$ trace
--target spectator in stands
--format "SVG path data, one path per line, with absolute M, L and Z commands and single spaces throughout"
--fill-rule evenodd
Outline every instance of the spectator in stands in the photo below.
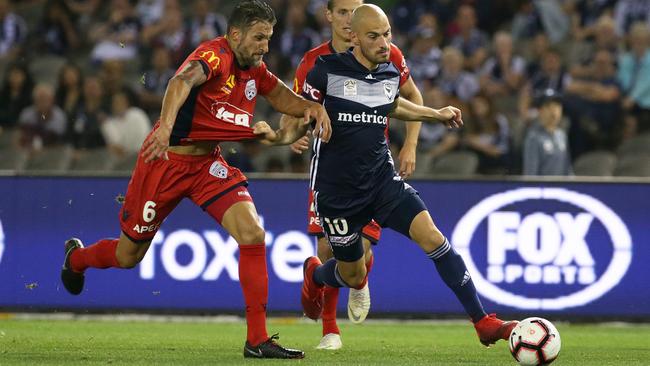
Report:
M 307 19 L 305 9 L 297 6 L 292 6 L 287 13 L 285 30 L 281 36 L 281 50 L 283 55 L 290 59 L 292 69 L 295 69 L 306 52 L 315 47 L 320 43 L 320 38 L 317 32 L 312 29 L 307 27 Z
M 0 92 L 0 130 L 5 129 L 11 129 L 17 125 L 21 111 L 30 105 L 34 83 L 29 71 L 24 63 L 16 63 L 9 66 L 5 74 L 3 86 Z
M 140 150 L 142 143 L 151 129 L 151 124 L 145 112 L 140 108 L 133 106 L 133 98 L 129 90 L 123 90 L 112 95 L 112 103 L 111 114 L 101 126 L 101 130 L 105 141 L 111 153 L 118 159 L 135 154 Z
M 74 22 L 72 13 L 68 8 L 64 0 L 48 0 L 45 6 L 44 12 L 44 16 L 37 29 L 37 34 L 41 35 L 38 39 L 36 46 L 40 51 L 61 56 L 65 56 L 71 51 L 77 49 L 80 45 L 80 40 L 78 36 L 78 31 Z
M 550 90 L 538 97 L 537 103 L 539 110 L 539 115 L 538 119 L 529 130 L 525 139 L 523 149 L 523 175 L 544 175 L 565 176 L 573 174 L 572 170 L 567 137 L 565 133 L 559 126 L 562 116 L 562 102 L 558 94 Z
M 133 84 L 134 84 L 142 80 L 127 80 L 125 76 L 125 62 L 118 60 L 107 60 L 102 65 L 100 72 L 100 76 L 102 87 L 104 91 L 105 104 L 109 106 L 112 102 L 112 95 L 117 93 L 125 89 L 131 89 Z
M 181 10 L 173 7 L 166 7 L 162 18 L 157 22 L 145 28 L 142 33 L 142 40 L 143 44 L 153 48 L 162 46 L 169 50 L 171 58 L 171 62 L 174 67 L 179 67 L 187 55 L 191 46 L 189 31 L 185 25 Z
M 629 37 L 629 46 L 628 51 L 621 56 L 619 61 L 618 78 L 624 94 L 623 105 L 624 110 L 634 116 L 636 124 L 636 128 L 638 132 L 644 132 L 650 130 L 650 31 L 647 23 L 637 22 L 631 27 Z
M 544 30 L 540 16 L 536 9 L 532 0 L 525 0 L 520 2 L 519 7 L 512 21 L 511 33 L 515 41 L 526 41 L 543 32 Z
M 58 82 L 56 92 L 56 103 L 64 112 L 69 120 L 71 120 L 79 107 L 82 103 L 83 93 L 83 78 L 81 69 L 76 65 L 72 63 L 68 63 L 63 66 L 59 72 Z
M 80 26 L 84 29 L 90 24 L 92 19 L 96 14 L 101 4 L 102 0 L 64 0 L 67 6 L 73 14 L 76 21 Z
M 450 46 L 443 48 L 442 57 L 442 65 L 441 72 L 435 83 L 448 97 L 454 98 L 462 102 L 467 102 L 473 98 L 479 90 L 479 82 L 476 76 L 472 73 L 463 70 L 462 66 L 464 62 L 463 54 L 457 49 Z
M 543 57 L 547 52 L 551 46 L 547 34 L 540 32 L 532 38 L 532 42 L 528 42 L 525 46 L 524 53 L 525 51 L 525 59 L 527 63 L 526 70 L 526 78 L 529 79 L 540 71 Z
M 465 132 L 462 143 L 479 155 L 479 173 L 484 174 L 505 174 L 508 166 L 509 140 L 509 126 L 507 118 L 502 114 L 496 112 L 489 97 L 484 94 L 480 94 L 471 99 L 467 126 L 465 126 Z
M 577 0 L 567 4 L 570 10 L 569 12 L 571 16 L 572 30 L 571 34 L 575 40 L 580 41 L 593 37 L 595 33 L 595 27 L 599 19 L 604 15 L 612 16 L 614 6 L 618 0 Z
M 160 46 L 153 49 L 152 60 L 152 68 L 145 72 L 143 82 L 139 96 L 140 105 L 149 115 L 152 120 L 157 119 L 162 105 L 162 101 L 166 88 L 167 84 L 170 79 L 174 75 L 175 71 L 171 66 L 171 62 L 169 52 L 165 47 Z
M 305 154 L 299 154 L 291 153 L 289 157 L 289 167 L 291 173 L 309 173 L 309 163 L 305 158 Z
M 165 11 L 165 7 L 168 0 L 138 0 L 136 8 L 136 12 L 139 19 L 143 27 L 146 27 L 157 22 L 162 18 Z M 178 9 L 178 3 L 174 1 L 175 4 L 170 5 L 176 5 Z
M 19 118 L 20 137 L 19 138 L 20 146 L 27 150 L 38 151 L 46 147 L 53 146 L 63 143 L 66 130 L 66 120 L 64 112 L 54 103 L 54 89 L 49 84 L 37 84 L 33 91 L 33 104 L 22 111 Z
M 283 160 L 276 156 L 273 156 L 268 159 L 266 163 L 265 172 L 274 173 L 280 173 L 284 172 L 285 168 Z
M 526 85 L 521 89 L 520 94 L 519 106 L 520 110 L 520 114 L 525 120 L 530 114 L 530 109 L 532 102 L 532 97 L 540 94 L 549 89 L 561 94 L 563 93 L 566 86 L 572 78 L 568 74 L 563 67 L 560 53 L 555 49 L 548 49 L 541 59 L 541 69 L 532 75 Z
M 413 41 L 408 53 L 405 55 L 408 60 L 409 69 L 414 80 L 419 83 L 426 80 L 431 81 L 437 77 L 440 71 L 440 67 L 442 52 L 439 46 L 441 39 L 437 18 L 434 14 L 426 13 L 419 16 L 419 24 L 413 31 L 411 35 Z
M 621 112 L 620 108 L 621 90 L 616 77 L 616 69 L 613 55 L 606 50 L 597 51 L 594 61 L 589 66 L 589 77 L 573 79 L 566 85 L 565 106 L 567 114 L 571 122 L 569 133 L 572 151 L 572 156 L 577 157 L 582 153 L 597 148 L 613 148 L 620 136 L 621 128 Z
M 86 77 L 83 83 L 83 94 L 82 103 L 78 106 L 71 119 L 68 125 L 67 135 L 68 140 L 76 150 L 101 148 L 105 146 L 105 142 L 101 130 L 101 126 L 108 115 L 104 102 L 103 89 L 99 78 L 95 76 Z
M 458 146 L 460 140 L 457 130 L 453 130 L 447 129 L 443 124 L 435 124 L 423 123 L 420 131 L 418 147 L 419 152 L 419 156 L 423 158 L 423 166 L 430 166 L 432 161 L 444 154 L 453 150 Z M 424 105 L 449 105 L 449 98 L 443 91 L 438 88 L 428 88 L 423 93 L 423 97 Z
M 459 28 L 459 33 L 450 41 L 450 45 L 461 51 L 464 57 L 464 68 L 475 72 L 483 63 L 487 56 L 487 48 L 489 44 L 489 40 L 486 34 L 477 28 L 477 20 L 475 10 L 473 6 L 467 4 L 459 6 L 456 17 L 456 22 Z
M 486 93 L 492 97 L 506 96 L 515 95 L 524 80 L 525 72 L 525 62 L 523 58 L 514 54 L 512 37 L 507 32 L 497 32 L 494 37 L 494 55 L 487 59 L 481 69 L 480 75 L 480 81 L 481 87 Z
M 618 0 L 614 12 L 614 16 L 616 23 L 616 30 L 618 35 L 622 36 L 629 31 L 633 23 L 638 21 L 646 24 L 650 24 L 650 1 L 646 0 Z
M 27 26 L 23 18 L 12 11 L 10 0 L 0 0 L 0 60 L 5 60 L 12 61 L 21 53 L 23 43 L 27 36 Z
M 90 31 L 89 38 L 95 45 L 91 53 L 91 57 L 93 61 L 100 62 L 107 60 L 131 60 L 137 57 L 138 43 L 141 28 L 141 24 L 135 13 L 131 0 L 111 0 L 108 21 L 99 24 L 93 27 Z
M 211 4 L 206 0 L 195 0 L 193 8 L 193 16 L 191 19 L 190 28 L 191 46 L 194 47 L 203 42 L 209 40 L 226 33 L 227 25 L 227 20 L 224 15 L 211 11 Z
M 595 26 L 594 39 L 577 45 L 574 48 L 570 59 L 575 62 L 570 71 L 572 76 L 578 78 L 589 77 L 591 70 L 591 65 L 597 52 L 603 50 L 615 54 L 619 52 L 619 38 L 616 33 L 614 20 L 609 16 L 602 16 Z

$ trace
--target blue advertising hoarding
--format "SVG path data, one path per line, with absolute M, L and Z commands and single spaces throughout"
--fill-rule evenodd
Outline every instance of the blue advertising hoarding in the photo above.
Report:
M 415 181 L 411 184 L 419 191 L 437 225 L 465 260 L 487 310 L 501 312 L 554 313 L 589 316 L 650 316 L 650 265 L 650 234 L 648 220 L 650 184 L 622 183 L 479 181 Z M 88 244 L 105 237 L 116 237 L 119 233 L 117 197 L 125 192 L 128 180 L 123 178 L 27 177 L 0 177 L 0 307 L 15 309 L 130 309 L 180 311 L 241 311 L 243 304 L 237 269 L 237 243 L 207 215 L 188 201 L 184 201 L 165 221 L 143 261 L 133 270 L 88 270 L 85 291 L 79 296 L 71 296 L 62 287 L 59 280 L 64 240 L 75 235 Z M 252 180 L 249 188 L 265 226 L 270 288 L 269 311 L 298 311 L 303 259 L 314 254 L 314 240 L 306 235 L 307 182 L 302 180 L 261 180 Z M 370 282 L 373 313 L 461 314 L 462 309 L 450 291 L 439 278 L 434 266 L 415 244 L 391 230 L 385 230 L 375 251 L 376 259 Z

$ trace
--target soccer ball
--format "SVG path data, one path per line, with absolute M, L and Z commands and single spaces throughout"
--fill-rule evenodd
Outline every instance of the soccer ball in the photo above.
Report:
M 523 320 L 515 327 L 510 335 L 509 342 L 510 352 L 520 365 L 528 366 L 547 365 L 554 361 L 558 356 L 561 346 L 560 334 L 552 323 L 545 319 L 537 317 L 532 317 Z

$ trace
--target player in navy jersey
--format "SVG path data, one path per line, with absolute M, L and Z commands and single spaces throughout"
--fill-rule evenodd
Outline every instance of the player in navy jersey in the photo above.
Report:
M 127 190 L 124 204 L 119 215 L 121 231 L 119 239 L 103 239 L 85 248 L 79 239 L 73 238 L 65 242 L 65 256 L 61 277 L 64 287 L 71 293 L 77 295 L 83 291 L 86 268 L 133 268 L 142 260 L 162 222 L 183 198 L 189 198 L 218 222 L 239 243 L 239 277 L 246 307 L 247 334 L 243 357 L 260 358 L 304 358 L 304 352 L 285 348 L 276 343 L 277 336 L 268 336 L 266 326 L 266 309 L 268 297 L 268 277 L 266 263 L 265 232 L 261 225 L 252 199 L 246 188 L 246 177 L 236 168 L 229 166 L 220 153 L 219 142 L 252 139 L 265 136 L 269 126 L 264 122 L 252 123 L 257 94 L 263 95 L 278 112 L 304 118 L 301 125 L 315 117 L 319 135 L 328 140 L 330 133 L 329 119 L 322 106 L 298 96 L 267 69 L 263 61 L 276 19 L 273 10 L 261 0 L 245 0 L 236 6 L 229 20 L 227 36 L 204 42 L 188 57 L 168 84 L 163 101 L 160 119 L 143 144 Z
M 371 219 L 410 238 L 420 246 L 434 263 L 442 279 L 455 294 L 474 324 L 481 343 L 488 345 L 507 338 L 517 321 L 505 322 L 484 311 L 470 275 L 463 261 L 435 225 L 418 193 L 396 173 L 384 134 L 384 130 L 389 116 L 404 120 L 439 121 L 451 128 L 462 126 L 462 116 L 459 109 L 449 106 L 438 110 L 416 105 L 399 96 L 399 71 L 389 60 L 391 33 L 388 19 L 381 9 L 374 5 L 362 5 L 354 11 L 352 19 L 352 34 L 355 48 L 344 53 L 321 56 L 307 77 L 303 89 L 303 96 L 324 104 L 332 122 L 332 137 L 328 144 L 315 140 L 310 176 L 310 185 L 314 192 L 315 208 L 335 257 L 323 263 L 316 257 L 308 257 L 304 264 L 304 279 L 301 296 L 304 314 L 313 319 L 318 319 L 322 312 L 324 287 L 355 287 L 360 285 L 366 276 L 365 255 L 361 240 L 361 230 Z
M 332 39 L 306 52 L 296 70 L 293 88 L 299 94 L 303 88 L 305 79 L 319 56 L 346 51 L 353 46 L 350 37 L 350 24 L 352 13 L 357 7 L 363 4 L 363 0 L 328 0 L 326 16 L 331 25 Z M 322 318 L 322 337 L 316 349 L 338 350 L 343 346 L 336 318 L 339 288 L 327 287 L 325 291 Z M 406 134 L 404 143 L 399 153 L 400 173 L 406 179 L 415 170 L 416 150 L 421 122 L 406 123 Z M 417 104 L 422 104 L 422 97 L 410 74 L 406 61 L 400 49 L 391 43 L 390 52 L 390 59 L 400 71 L 400 90 L 403 97 Z M 370 294 L 368 280 L 357 288 L 350 288 L 347 307 L 348 318 L 354 323 L 360 323 L 364 321 L 370 309 Z M 323 231 L 320 221 L 314 210 L 313 193 L 310 189 L 308 208 L 308 221 L 307 230 L 308 234 L 317 237 L 317 256 L 323 261 L 330 259 L 333 255 Z M 371 271 L 374 261 L 370 243 L 377 243 L 381 236 L 381 227 L 373 220 L 362 229 L 363 243 L 365 250 L 367 274 Z M 291 145 L 293 152 L 300 153 L 309 149 L 309 136 L 307 135 Z M 281 119 L 281 125 L 296 122 L 293 116 L 283 115 Z

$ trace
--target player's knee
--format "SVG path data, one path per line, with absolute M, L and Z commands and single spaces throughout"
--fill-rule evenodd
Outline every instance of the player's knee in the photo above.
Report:
M 142 257 L 137 255 L 138 254 L 132 254 L 116 253 L 116 258 L 121 268 L 128 269 L 134 268 L 142 259 Z
M 364 266 L 360 268 L 350 269 L 344 273 L 340 273 L 344 280 L 346 284 L 353 288 L 359 287 L 363 282 L 366 276 L 366 270 Z
M 238 242 L 241 244 L 255 244 L 264 243 L 265 239 L 265 232 L 263 228 L 258 224 L 254 224 L 256 225 L 251 225 L 244 228 L 239 232 L 239 237 Z
M 322 237 L 324 238 L 318 240 L 317 251 L 317 255 L 321 262 L 324 262 L 328 260 L 333 257 L 333 254 L 331 248 L 328 243 L 326 238 Z

